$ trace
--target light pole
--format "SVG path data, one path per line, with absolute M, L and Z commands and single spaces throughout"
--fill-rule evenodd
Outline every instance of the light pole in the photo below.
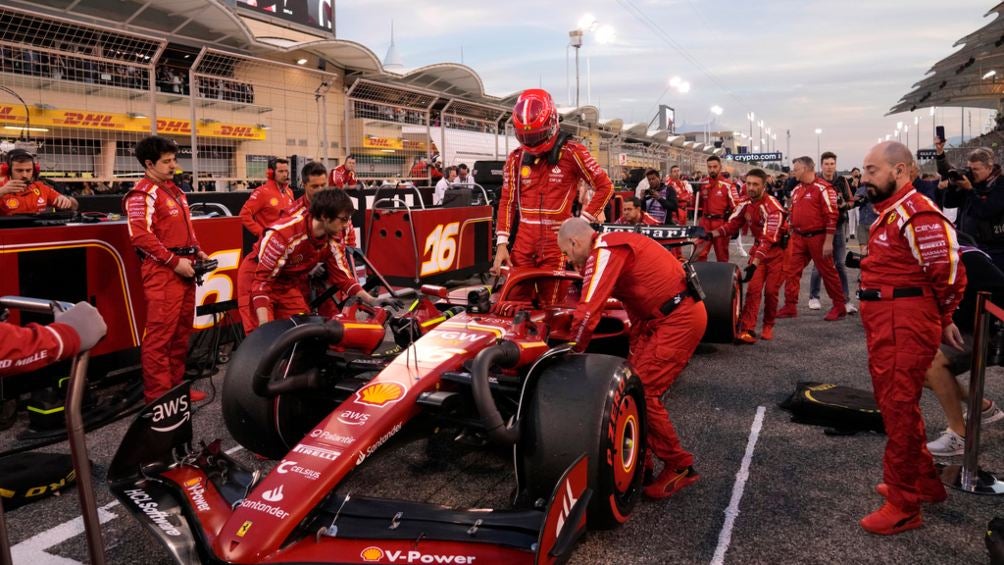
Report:
M 907 147 L 908 150 L 909 148 L 909 134 L 908 136 L 909 129 L 909 125 L 905 125 L 903 131 L 905 143 Z
M 755 115 L 752 111 L 747 116 L 750 123 L 750 129 L 749 138 L 750 140 L 749 151 L 752 152 L 753 136 L 753 124 L 755 119 Z
M 919 116 L 914 116 L 914 126 L 916 134 L 916 148 L 919 152 L 920 146 L 920 132 L 919 123 L 920 119 Z
M 579 52 L 583 44 L 583 38 L 585 34 L 595 32 L 597 41 L 602 44 L 613 42 L 615 38 L 615 31 L 613 27 L 608 25 L 600 26 L 596 18 L 591 13 L 586 13 L 579 19 L 577 27 L 569 32 L 570 41 L 569 45 L 575 49 L 576 87 L 575 106 L 579 108 L 580 102 L 580 79 Z M 588 58 L 587 61 L 587 83 L 589 78 L 588 67 Z
M 708 119 L 706 120 L 705 131 L 705 145 L 710 145 L 711 121 L 713 120 L 712 115 L 717 116 L 721 116 L 723 112 L 723 108 L 717 105 L 713 105 L 709 110 Z
M 819 157 L 821 154 L 821 138 L 822 128 L 816 128 L 815 133 L 817 136 L 817 167 L 820 167 L 821 171 L 821 163 Z
M 579 108 L 580 88 L 579 56 L 579 52 L 583 42 L 583 36 L 584 32 L 580 29 L 574 29 L 569 32 L 570 44 L 575 50 L 575 107 Z

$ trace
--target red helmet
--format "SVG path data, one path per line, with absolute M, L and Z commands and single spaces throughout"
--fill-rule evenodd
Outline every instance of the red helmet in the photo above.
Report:
M 542 154 L 552 149 L 558 137 L 559 130 L 557 109 L 549 93 L 541 89 L 527 89 L 519 96 L 513 110 L 512 120 L 516 136 L 526 152 L 536 155 Z

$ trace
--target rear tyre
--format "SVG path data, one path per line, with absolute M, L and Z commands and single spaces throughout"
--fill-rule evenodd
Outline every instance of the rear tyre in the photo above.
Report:
M 737 337 L 742 304 L 742 288 L 739 268 L 732 263 L 706 262 L 695 262 L 693 265 L 706 296 L 705 300 L 708 322 L 702 341 L 709 343 L 734 343 Z
M 284 394 L 271 398 L 261 397 L 254 392 L 252 382 L 264 353 L 275 340 L 286 331 L 311 319 L 304 317 L 271 322 L 260 327 L 248 336 L 234 353 L 226 371 L 222 396 L 222 410 L 227 429 L 240 445 L 257 454 L 273 459 L 280 459 L 332 410 L 333 404 L 326 396 L 307 392 Z M 283 354 L 272 373 L 273 380 L 309 371 L 317 371 L 324 366 L 327 345 L 317 340 L 307 340 L 296 344 Z
M 531 500 L 548 499 L 564 471 L 584 452 L 589 455 L 589 484 L 594 493 L 588 507 L 587 522 L 591 529 L 610 529 L 626 521 L 640 495 L 644 473 L 646 416 L 642 383 L 623 358 L 605 355 L 589 354 L 568 356 L 555 362 L 541 373 L 533 389 L 527 391 L 521 411 L 521 440 L 517 447 L 521 486 Z

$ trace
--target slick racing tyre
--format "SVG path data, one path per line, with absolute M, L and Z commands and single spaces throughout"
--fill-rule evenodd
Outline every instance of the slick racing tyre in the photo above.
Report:
M 706 297 L 704 301 L 707 312 L 707 327 L 702 341 L 710 343 L 734 343 L 737 337 L 742 304 L 741 300 L 742 290 L 740 272 L 737 266 L 731 263 L 709 262 L 695 262 L 693 264 Z
M 589 455 L 589 486 L 594 491 L 587 511 L 587 524 L 590 529 L 610 529 L 626 521 L 639 497 L 644 476 L 646 417 L 642 383 L 623 358 L 594 354 L 579 354 L 563 357 L 543 369 L 532 390 L 526 391 L 520 411 L 521 440 L 517 446 L 517 459 L 521 467 L 520 485 L 532 500 L 548 499 L 564 471 L 583 453 Z
M 240 445 L 257 454 L 273 459 L 280 459 L 333 409 L 332 399 L 313 391 L 285 393 L 269 398 L 255 394 L 253 381 L 265 352 L 276 339 L 288 330 L 302 323 L 317 320 L 305 317 L 296 318 L 271 322 L 260 327 L 248 336 L 234 353 L 228 366 L 223 386 L 222 407 L 225 424 L 229 432 Z M 317 371 L 324 366 L 327 345 L 317 340 L 305 340 L 297 343 L 281 356 L 270 376 L 273 381 L 310 371 Z

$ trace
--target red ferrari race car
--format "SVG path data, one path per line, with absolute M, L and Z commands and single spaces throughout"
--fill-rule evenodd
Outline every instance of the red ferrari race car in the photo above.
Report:
M 193 449 L 190 406 L 186 385 L 181 385 L 145 409 L 129 429 L 107 473 L 112 493 L 160 540 L 179 563 L 552 563 L 567 560 L 584 528 L 609 528 L 627 520 L 638 497 L 643 477 L 645 414 L 642 384 L 625 360 L 627 319 L 619 304 L 612 300 L 593 340 L 591 353 L 573 354 L 565 346 L 581 276 L 572 272 L 535 270 L 512 273 L 491 305 L 487 288 L 468 291 L 466 310 L 443 321 L 412 316 L 399 323 L 398 336 L 436 325 L 395 356 L 375 354 L 381 314 L 367 321 L 302 319 L 269 323 L 250 335 L 233 356 L 223 392 L 228 428 L 248 449 L 283 459 L 263 478 L 220 452 L 219 441 Z M 403 427 L 420 415 L 468 422 L 492 440 L 514 448 L 517 484 L 512 508 L 503 510 L 463 510 L 418 502 L 370 498 L 338 492 L 340 482 Z M 542 282 L 562 284 L 561 304 L 540 304 L 530 298 L 536 285 Z M 311 422 L 311 411 L 326 403 L 328 414 Z M 448 297 L 446 290 L 425 287 L 424 291 Z

